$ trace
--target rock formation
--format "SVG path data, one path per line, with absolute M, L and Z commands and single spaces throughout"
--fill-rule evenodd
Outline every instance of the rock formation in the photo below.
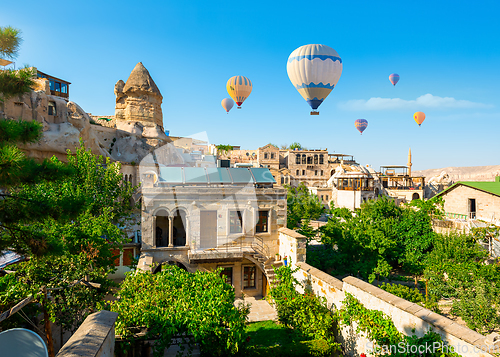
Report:
M 165 134 L 163 130 L 163 120 L 161 108 L 162 96 L 155 83 L 142 63 L 138 63 L 130 75 L 126 83 L 119 80 L 115 86 L 116 104 L 115 117 L 108 117 L 109 121 L 103 120 L 98 120 L 87 113 L 76 103 L 56 96 L 51 95 L 48 80 L 44 79 L 37 79 L 32 91 L 21 97 L 11 99 L 0 104 L 0 118 L 34 120 L 42 123 L 44 135 L 38 143 L 33 144 L 22 147 L 28 155 L 40 159 L 55 156 L 62 160 L 66 159 L 67 150 L 74 152 L 82 138 L 86 147 L 91 149 L 93 153 L 110 157 L 115 160 L 125 163 L 138 163 L 147 155 L 157 148 L 171 141 Z
M 161 105 L 163 98 L 158 88 L 145 67 L 140 61 L 132 71 L 126 83 L 120 80 L 115 84 L 116 105 L 115 110 L 116 128 L 147 137 L 164 137 L 163 120 Z

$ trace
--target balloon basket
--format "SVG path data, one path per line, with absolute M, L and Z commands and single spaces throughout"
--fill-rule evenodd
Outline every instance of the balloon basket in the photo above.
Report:
M 319 112 L 315 111 L 312 111 L 311 110 L 310 115 L 319 115 Z
M 241 106 L 238 106 L 237 109 L 241 109 Z

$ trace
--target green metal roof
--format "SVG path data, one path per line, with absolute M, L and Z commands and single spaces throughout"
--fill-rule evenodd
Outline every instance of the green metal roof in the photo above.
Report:
M 255 182 L 260 183 L 277 183 L 268 168 L 251 168 L 249 169 L 253 176 L 255 180 Z
M 237 183 L 244 184 L 253 182 L 253 178 L 249 169 L 245 168 L 227 168 L 228 171 L 232 179 L 233 183 Z
M 208 179 L 211 184 L 231 184 L 232 182 L 231 178 L 228 173 L 227 170 L 222 170 L 218 168 L 212 167 L 214 168 L 206 168 L 207 176 L 208 174 Z
M 160 170 L 159 180 L 160 182 L 177 183 L 183 183 L 183 173 L 180 167 L 160 167 L 159 172 Z
M 269 169 L 265 168 L 216 168 L 180 167 L 160 167 L 159 182 L 167 184 L 272 184 L 276 183 Z
M 500 196 L 500 182 L 495 181 L 495 182 L 488 181 L 484 182 L 478 181 L 459 181 L 437 195 L 435 196 L 440 196 L 450 191 L 459 185 L 463 185 L 489 193 Z
M 207 183 L 207 176 L 205 170 L 205 168 L 199 167 L 184 167 L 186 168 L 182 168 L 182 169 L 184 173 L 184 182 L 187 183 Z

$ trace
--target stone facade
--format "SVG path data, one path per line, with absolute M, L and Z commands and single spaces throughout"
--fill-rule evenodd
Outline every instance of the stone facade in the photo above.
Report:
M 292 176 L 292 185 L 297 186 L 302 183 L 309 187 L 326 187 L 328 179 L 330 178 L 330 167 L 328 159 L 328 150 L 293 150 L 288 153 L 288 168 Z
M 275 146 L 271 144 L 267 144 L 267 145 L 258 149 L 257 159 L 259 163 L 263 167 L 271 168 L 276 170 L 280 170 L 280 153 L 279 149 Z
M 140 269 L 153 269 L 160 264 L 176 264 L 192 272 L 198 270 L 210 270 L 220 266 L 231 268 L 233 285 L 238 297 L 243 293 L 252 296 L 265 295 L 267 282 L 272 279 L 273 272 L 270 266 L 279 250 L 278 241 L 278 230 L 286 225 L 286 191 L 282 188 L 269 186 L 261 187 L 250 185 L 198 185 L 194 184 L 162 185 L 157 177 L 150 180 L 144 176 L 142 191 L 142 218 L 141 222 L 142 240 L 141 257 L 139 263 Z M 255 285 L 249 288 L 244 287 L 245 267 L 254 271 Z M 267 223 L 262 226 L 263 218 Z M 145 172 L 145 176 L 152 175 Z M 213 232 L 212 236 L 206 232 Z
M 446 213 L 458 214 L 468 218 L 484 220 L 490 222 L 495 222 L 500 221 L 500 196 L 458 183 L 457 185 L 442 193 L 441 196 L 444 200 L 444 209 Z M 471 211 L 471 200 L 474 200 L 475 210 Z M 500 188 L 500 181 L 498 185 Z

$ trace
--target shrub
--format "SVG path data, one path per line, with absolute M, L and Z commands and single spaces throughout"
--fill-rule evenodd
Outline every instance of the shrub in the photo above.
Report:
M 335 338 L 337 319 L 335 313 L 327 307 L 326 298 L 315 296 L 312 292 L 308 292 L 301 294 L 296 291 L 295 287 L 298 283 L 293 274 L 297 269 L 293 270 L 289 267 L 282 266 L 276 270 L 277 281 L 280 282 L 272 287 L 270 293 L 274 301 L 278 315 L 279 321 L 286 326 L 294 329 L 313 339 L 324 340 L 332 350 L 336 350 L 340 345 L 334 342 Z

